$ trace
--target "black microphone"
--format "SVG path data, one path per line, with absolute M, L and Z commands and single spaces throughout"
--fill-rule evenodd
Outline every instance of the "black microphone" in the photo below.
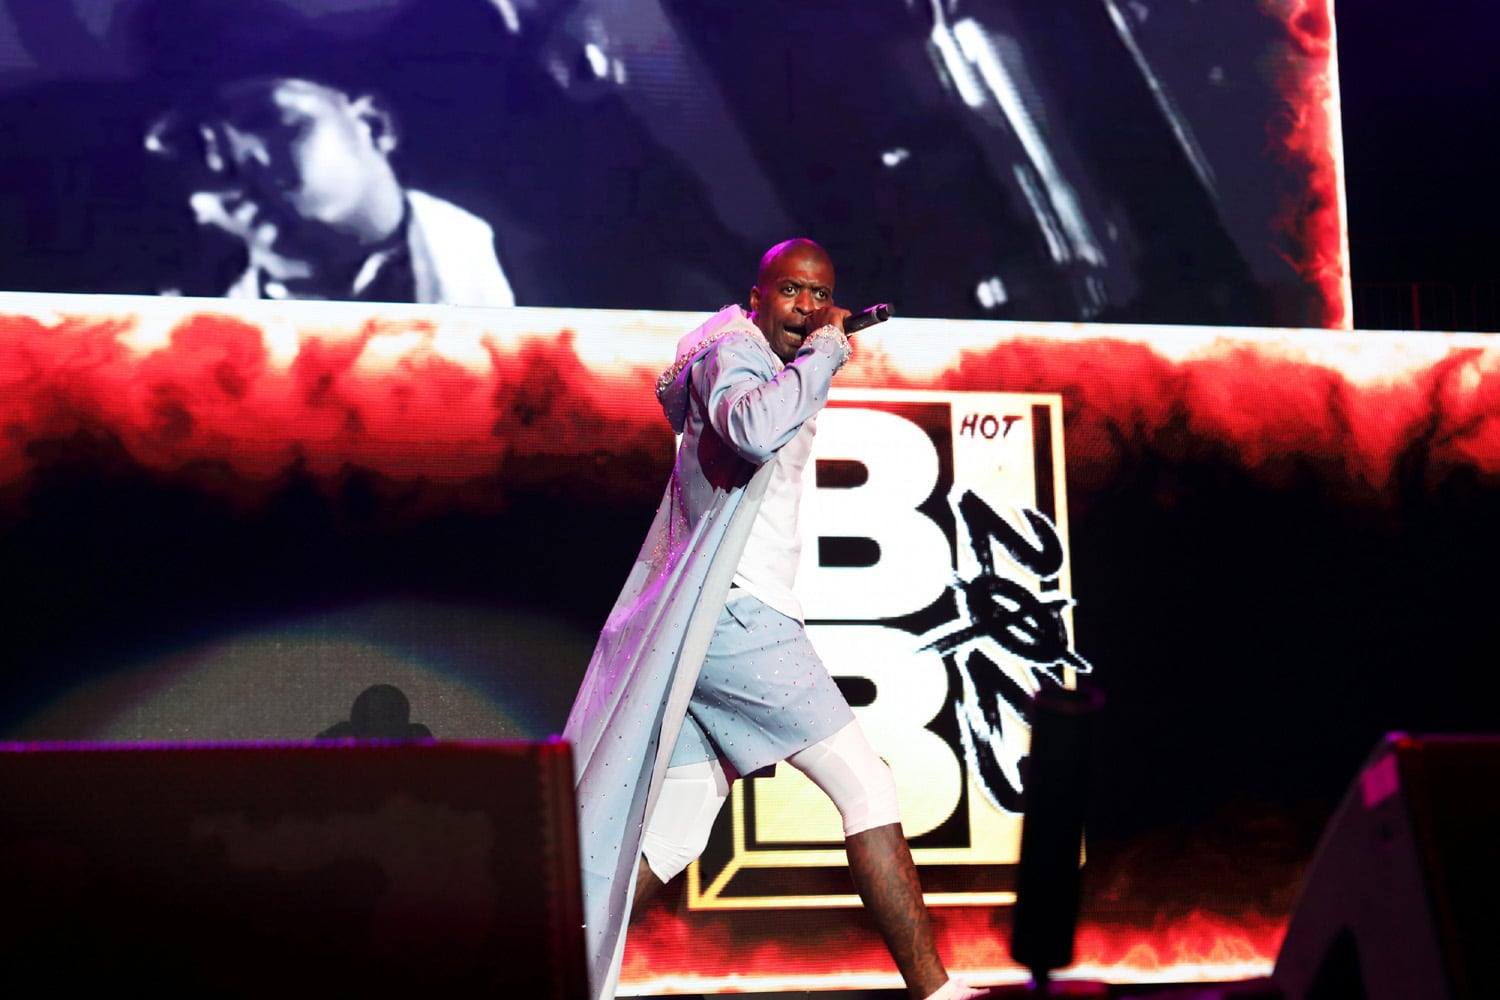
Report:
M 846 334 L 852 334 L 871 326 L 889 320 L 892 314 L 890 305 L 886 303 L 880 303 L 857 313 L 852 314 L 843 320 L 843 329 Z

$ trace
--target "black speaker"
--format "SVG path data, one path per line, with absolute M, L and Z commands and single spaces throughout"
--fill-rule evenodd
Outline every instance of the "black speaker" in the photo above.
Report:
M 0 754 L 0 939 L 6 942 L 0 977 L 15 989 L 43 983 L 48 994 L 144 992 L 164 996 L 391 995 L 472 995 L 583 998 L 587 996 L 573 775 L 567 744 L 349 742 L 269 746 L 4 747 Z
M 1493 957 L 1500 921 L 1500 736 L 1409 736 L 1393 733 L 1378 744 L 1345 796 L 1318 847 L 1294 910 L 1272 977 L 1290 1000 L 1426 1000 L 1500 997 L 1500 969 Z

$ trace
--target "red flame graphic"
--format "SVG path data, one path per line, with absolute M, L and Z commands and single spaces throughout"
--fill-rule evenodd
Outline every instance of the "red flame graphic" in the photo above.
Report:
M 621 985 L 646 993 L 818 989 L 900 988 L 900 979 L 878 938 L 852 913 L 840 919 L 820 912 L 805 918 L 795 913 L 760 914 L 758 923 L 701 913 L 681 915 L 655 910 L 630 929 Z M 1146 927 L 1082 920 L 1075 935 L 1074 962 L 1058 978 L 1084 978 L 1108 982 L 1224 982 L 1268 975 L 1285 933 L 1286 919 L 1250 912 L 1231 917 L 1193 910 Z M 951 969 L 975 985 L 1026 982 L 1031 974 L 1009 957 L 1006 918 L 984 909 L 935 909 L 940 949 Z
M 1352 323 L 1342 191 L 1342 147 L 1339 124 L 1332 0 L 1262 0 L 1262 8 L 1286 24 L 1293 55 L 1280 66 L 1274 84 L 1282 103 L 1267 126 L 1272 152 L 1294 169 L 1296 177 L 1305 179 L 1305 188 L 1286 195 L 1282 211 L 1272 224 L 1289 234 L 1295 248 L 1290 261 L 1302 277 L 1319 289 L 1326 309 L 1321 325 L 1331 328 L 1349 328 Z
M 340 328 L 314 327 L 306 314 L 291 335 L 256 310 L 207 312 L 183 300 L 139 300 L 129 315 L 88 314 L 88 299 L 29 297 L 24 301 L 75 310 L 59 318 L 40 308 L 0 317 L 1 492 L 24 493 L 37 459 L 35 445 L 84 433 L 115 438 L 134 463 L 252 503 L 294 467 L 333 483 L 351 468 L 366 469 L 429 499 L 500 507 L 511 487 L 583 489 L 601 501 L 654 502 L 671 455 L 672 439 L 651 393 L 652 380 L 670 357 L 681 320 L 614 313 L 458 312 L 470 326 L 467 353 L 443 347 L 453 316 L 380 316 Z M 1490 476 L 1500 471 L 1500 354 L 1481 338 L 1114 327 L 1087 328 L 908 321 L 897 333 L 866 331 L 840 385 L 962 391 L 1060 392 L 1064 397 L 1070 482 L 1082 501 L 1140 452 L 1181 456 L 1204 447 L 1273 485 L 1290 476 L 1312 476 L 1370 503 L 1392 503 L 1395 471 L 1417 460 L 1429 482 L 1465 466 Z M 166 334 L 141 346 L 156 327 Z
M 274 322 L 220 312 L 187 311 L 166 301 L 146 300 L 140 312 L 121 315 L 67 315 L 52 323 L 40 315 L 0 315 L 0 419 L 7 445 L 0 453 L 0 488 L 23 485 L 34 465 L 33 443 L 85 433 L 115 437 L 136 464 L 165 473 L 190 476 L 206 489 L 227 488 L 240 498 L 256 498 L 294 465 L 330 481 L 352 466 L 438 493 L 502 476 L 516 486 L 556 475 L 538 456 L 584 464 L 595 454 L 670 456 L 671 437 L 649 391 L 656 364 L 591 366 L 579 360 L 572 331 L 553 328 L 531 335 L 473 338 L 479 357 L 456 361 L 435 349 L 443 328 L 430 319 L 376 318 L 346 329 L 300 330 L 293 358 L 276 358 Z M 164 344 L 143 350 L 131 347 L 151 325 L 170 325 Z M 637 500 L 638 482 L 620 482 L 612 495 Z M 56 299 L 73 307 L 89 308 L 88 299 Z

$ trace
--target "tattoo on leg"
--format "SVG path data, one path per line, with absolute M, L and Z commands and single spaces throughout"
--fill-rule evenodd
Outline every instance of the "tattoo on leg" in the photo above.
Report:
M 938 990 L 947 981 L 947 973 L 937 952 L 930 916 L 923 901 L 920 883 L 910 851 L 899 824 L 888 824 L 846 838 L 849 867 L 858 892 L 887 946 L 912 998 L 921 1000 Z

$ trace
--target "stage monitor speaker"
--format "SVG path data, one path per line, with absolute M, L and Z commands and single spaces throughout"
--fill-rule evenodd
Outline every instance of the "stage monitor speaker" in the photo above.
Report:
M 1494 946 L 1500 935 L 1500 736 L 1408 736 L 1394 733 L 1380 742 L 1351 786 L 1315 852 L 1272 976 L 1290 1000 L 1462 1000 L 1500 997 L 1500 968 Z
M 50 747 L 0 747 L 0 935 L 6 946 L 0 977 L 14 997 L 40 984 L 50 996 L 86 989 L 93 995 L 141 992 L 159 996 L 469 996 L 577 998 L 587 997 L 577 833 L 570 748 L 558 743 L 348 743 L 285 745 Z

